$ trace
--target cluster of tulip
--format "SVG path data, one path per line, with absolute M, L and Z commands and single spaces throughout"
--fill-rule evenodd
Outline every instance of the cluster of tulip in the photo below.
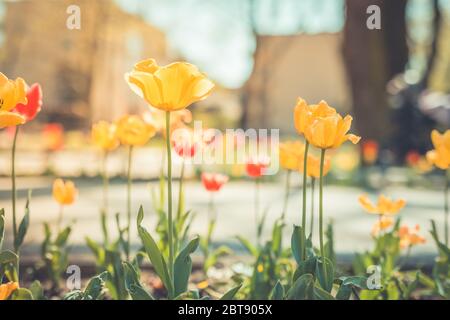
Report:
M 95 256 L 98 275 L 92 278 L 84 291 L 76 290 L 65 295 L 63 299 L 101 299 L 106 290 L 113 299 L 152 300 L 156 298 L 181 299 L 202 299 L 202 292 L 218 298 L 217 291 L 204 291 L 209 285 L 209 268 L 215 265 L 218 257 L 231 251 L 222 247 L 212 251 L 212 238 L 217 219 L 214 197 L 229 180 L 228 176 L 214 172 L 203 172 L 200 177 L 205 190 L 209 193 L 208 228 L 204 236 L 189 239 L 189 230 L 193 217 L 192 211 L 184 209 L 184 188 L 185 162 L 195 156 L 198 151 L 209 146 L 215 138 L 207 130 L 197 133 L 187 125 L 191 120 L 191 115 L 187 108 L 193 103 L 207 98 L 214 87 L 213 83 L 192 64 L 179 62 L 160 67 L 152 58 L 137 63 L 125 78 L 131 89 L 149 104 L 149 111 L 143 115 L 125 115 L 112 123 L 101 121 L 92 126 L 92 141 L 101 152 L 101 170 L 103 178 L 103 200 L 100 212 L 104 243 L 100 244 L 86 236 L 86 243 Z M 220 297 L 228 300 L 235 297 L 255 299 L 382 299 L 411 298 L 416 288 L 423 286 L 443 297 L 450 297 L 448 262 L 450 258 L 448 243 L 448 178 L 445 190 L 445 242 L 440 242 L 434 222 L 431 233 L 439 249 L 439 256 L 432 279 L 418 270 L 412 282 L 409 275 L 399 276 L 412 247 L 426 242 L 417 225 L 412 228 L 393 218 L 407 205 L 404 199 L 394 200 L 380 194 L 377 204 L 372 203 L 366 195 L 361 195 L 358 200 L 366 212 L 379 216 L 372 229 L 375 249 L 355 256 L 353 276 L 342 276 L 336 267 L 332 226 L 324 227 L 324 178 L 330 170 L 332 161 L 331 149 L 337 149 L 347 140 L 357 145 L 361 138 L 351 133 L 352 116 L 342 115 L 324 101 L 311 105 L 299 97 L 293 112 L 295 129 L 303 139 L 283 142 L 279 146 L 279 158 L 281 167 L 286 170 L 285 195 L 280 217 L 274 224 L 271 239 L 264 243 L 261 238 L 265 217 L 260 211 L 260 185 L 271 160 L 263 155 L 250 155 L 245 165 L 247 176 L 255 181 L 254 209 L 256 232 L 256 243 L 239 236 L 238 239 L 254 259 L 250 273 L 234 271 L 236 285 Z M 19 252 L 29 224 L 29 196 L 22 221 L 18 225 L 16 215 L 15 150 L 19 127 L 35 117 L 42 105 L 42 94 L 39 84 L 34 84 L 28 89 L 23 79 L 10 80 L 0 73 L 0 128 L 15 128 L 12 150 L 12 218 L 14 251 L 6 250 L 0 252 L 0 300 L 13 299 L 45 299 L 40 282 L 33 282 L 28 289 L 19 288 Z M 132 252 L 130 235 L 132 226 L 132 174 L 133 150 L 148 143 L 158 132 L 165 140 L 165 152 L 162 154 L 159 199 L 153 193 L 153 202 L 159 218 L 156 228 L 159 241 L 143 226 L 144 212 L 141 205 L 138 213 L 136 226 L 142 245 L 136 252 Z M 62 227 L 64 206 L 73 204 L 79 194 L 74 182 L 55 179 L 53 186 L 53 196 L 60 209 L 54 238 L 49 224 L 45 224 L 45 237 L 42 247 L 42 257 L 54 290 L 58 290 L 61 277 L 67 266 L 67 245 L 72 225 Z M 109 177 L 107 168 L 108 156 L 121 145 L 125 146 L 128 154 L 127 177 L 126 225 L 122 228 L 120 213 L 115 215 L 118 234 L 118 239 L 111 239 L 108 231 L 109 203 Z M 291 175 L 297 173 L 302 174 L 302 204 L 297 224 L 293 227 L 290 248 L 283 248 L 282 238 L 291 190 Z M 427 161 L 447 173 L 450 165 L 450 129 L 442 135 L 433 130 L 431 137 L 435 149 L 427 153 Z M 189 286 L 192 269 L 191 255 L 199 247 L 204 257 L 203 271 L 206 278 L 193 289 Z M 151 292 L 141 282 L 141 265 L 146 256 L 160 281 Z M 182 159 L 177 203 L 179 207 L 174 211 L 172 150 Z M 372 265 L 381 266 L 383 275 L 381 286 L 369 289 L 365 271 Z M 374 164 L 379 144 L 368 140 L 363 146 L 364 162 Z M 0 251 L 4 243 L 5 215 L 3 208 L 0 212 Z M 318 246 L 313 245 L 314 222 L 318 216 Z M 402 249 L 407 249 L 407 256 L 399 265 L 398 258 Z M 310 185 L 310 214 L 307 218 L 307 193 Z M 318 208 L 315 207 L 316 179 L 319 185 Z M 9 281 L 1 285 L 5 277 Z

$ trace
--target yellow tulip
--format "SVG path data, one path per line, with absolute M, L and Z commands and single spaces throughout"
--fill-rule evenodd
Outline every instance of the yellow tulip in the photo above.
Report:
M 392 226 L 394 224 L 394 220 L 392 217 L 386 216 L 381 216 L 379 220 L 373 225 L 372 230 L 372 235 L 374 236 L 378 235 L 380 231 L 384 231 L 385 230 Z
M 115 149 L 119 146 L 119 141 L 117 137 L 117 126 L 113 123 L 109 123 L 105 121 L 100 121 L 93 125 L 91 133 L 93 143 L 97 146 L 106 151 L 111 151 Z
M 26 87 L 24 80 L 22 78 L 18 78 L 15 80 L 11 80 L 7 78 L 4 74 L 0 72 L 0 129 L 6 127 L 19 125 L 25 123 L 26 120 L 24 116 L 20 115 L 19 113 L 11 112 L 12 109 L 15 108 L 18 103 L 26 104 L 27 102 L 25 86 Z
M 438 149 L 442 147 L 448 150 L 450 150 L 450 129 L 446 131 L 442 134 L 440 134 L 437 130 L 433 130 L 431 133 L 431 138 L 433 145 L 435 149 Z
M 8 298 L 13 292 L 19 288 L 19 284 L 16 282 L 8 282 L 10 283 L 2 284 L 0 286 L 0 301 L 8 299 Z
M 122 144 L 126 145 L 135 146 L 143 146 L 155 135 L 156 131 L 155 127 L 144 121 L 141 117 L 134 115 L 125 115 L 119 119 L 116 123 L 117 127 L 117 136 Z
M 400 199 L 395 201 L 383 195 L 379 196 L 378 202 L 376 205 L 372 203 L 366 195 L 361 195 L 358 199 L 361 205 L 368 213 L 382 215 L 395 215 L 406 205 L 406 201 L 404 199 Z
M 154 59 L 149 59 L 137 63 L 132 71 L 126 74 L 125 77 L 132 90 L 147 101 L 153 107 L 166 111 L 171 111 L 180 110 L 186 108 L 193 103 L 205 99 L 211 92 L 215 85 L 207 78 L 205 74 L 200 72 L 196 66 L 185 62 L 175 62 L 166 66 L 159 67 Z
M 73 203 L 74 203 L 78 194 L 78 190 L 77 189 L 72 181 L 67 181 L 65 182 L 61 179 L 56 179 L 53 184 L 53 196 L 56 201 L 61 205 L 69 205 Z
M 320 158 L 315 156 L 311 154 L 308 154 L 307 159 L 307 174 L 309 177 L 316 178 L 320 178 Z M 326 156 L 324 160 L 323 176 L 327 175 L 331 168 L 331 161 L 330 157 Z M 301 163 L 300 166 L 300 171 L 303 172 L 303 163 Z
M 296 130 L 300 134 L 304 134 L 308 126 L 317 118 L 331 116 L 336 114 L 336 110 L 328 105 L 326 101 L 320 101 L 319 104 L 313 105 L 308 105 L 306 101 L 302 98 L 298 98 L 297 103 L 294 109 L 294 122 Z
M 354 144 L 358 143 L 361 138 L 353 134 L 348 134 L 352 121 L 352 117 L 348 115 L 344 118 L 337 113 L 331 116 L 321 117 L 316 118 L 305 130 L 305 137 L 310 144 L 322 149 L 337 148 L 343 143 L 348 140 Z
M 300 166 L 303 159 L 304 149 L 304 144 L 299 141 L 289 141 L 282 143 L 280 143 L 279 148 L 279 159 L 281 167 L 287 170 L 298 170 Z
M 441 134 L 436 130 L 433 130 L 431 134 L 431 138 L 433 145 L 435 149 L 427 152 L 426 157 L 429 163 L 434 165 L 440 169 L 447 170 L 450 166 L 450 130 L 447 130 L 445 133 Z

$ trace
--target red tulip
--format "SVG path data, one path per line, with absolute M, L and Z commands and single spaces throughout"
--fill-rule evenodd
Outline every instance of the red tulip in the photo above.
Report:
M 220 190 L 225 183 L 229 180 L 228 176 L 222 174 L 216 173 L 208 173 L 204 172 L 201 176 L 202 182 L 206 190 L 212 192 L 216 192 Z
M 251 158 L 247 161 L 246 168 L 247 175 L 254 178 L 258 178 L 258 177 L 262 176 L 265 170 L 269 165 L 270 161 L 269 159 L 264 157 L 259 157 L 261 158 Z
M 186 158 L 193 158 L 197 150 L 197 143 L 191 143 L 187 141 L 183 141 L 175 142 L 174 140 L 173 144 L 173 148 L 176 153 L 181 157 Z
M 27 104 L 20 104 L 22 103 L 17 104 L 14 110 L 18 113 L 25 117 L 26 122 L 33 120 L 36 116 L 41 110 L 42 102 L 42 91 L 40 86 L 37 82 L 28 89 L 27 94 Z

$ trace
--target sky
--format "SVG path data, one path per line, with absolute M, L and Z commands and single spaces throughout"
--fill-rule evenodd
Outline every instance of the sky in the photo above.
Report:
M 119 5 L 128 12 L 137 14 L 153 25 L 163 30 L 168 38 L 171 48 L 177 52 L 188 61 L 197 65 L 213 79 L 228 88 L 239 88 L 249 78 L 253 65 L 253 55 L 255 48 L 255 42 L 250 23 L 250 13 L 254 12 L 256 28 L 259 34 L 276 34 L 280 35 L 302 33 L 339 32 L 344 24 L 344 0 L 256 0 L 256 6 L 251 9 L 250 1 L 238 0 L 115 0 Z

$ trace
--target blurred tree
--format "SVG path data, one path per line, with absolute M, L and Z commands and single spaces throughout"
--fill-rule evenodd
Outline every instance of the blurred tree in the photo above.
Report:
M 379 0 L 346 0 L 347 16 L 344 29 L 344 45 L 343 52 L 350 84 L 355 118 L 357 119 L 356 123 L 359 133 L 366 139 L 374 139 L 383 142 L 389 135 L 391 126 L 389 126 L 390 116 L 387 98 L 386 85 L 395 75 L 404 72 L 408 58 L 408 51 L 406 35 L 406 25 L 405 16 L 406 0 L 389 1 Z M 370 5 L 378 5 L 381 9 L 381 29 L 369 30 L 365 24 L 369 16 L 366 11 Z

